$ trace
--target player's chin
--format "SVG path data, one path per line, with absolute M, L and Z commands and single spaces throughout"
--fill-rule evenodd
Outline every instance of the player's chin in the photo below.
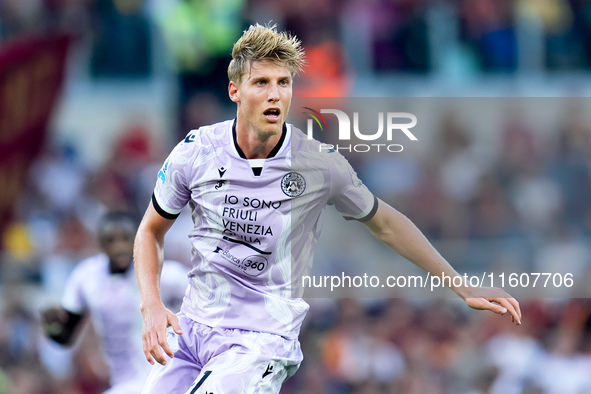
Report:
M 126 254 L 125 255 L 121 255 L 115 256 L 112 260 L 112 262 L 116 269 L 121 270 L 125 270 L 129 268 L 133 263 L 133 258 Z
M 264 132 L 273 135 L 280 133 L 282 130 L 283 121 L 278 121 L 276 122 L 268 122 L 260 129 Z

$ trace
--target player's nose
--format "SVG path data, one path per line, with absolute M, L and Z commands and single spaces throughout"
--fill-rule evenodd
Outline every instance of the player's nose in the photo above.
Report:
M 275 84 L 269 84 L 268 93 L 268 101 L 270 101 L 274 102 L 279 101 L 280 97 L 279 91 L 279 87 Z

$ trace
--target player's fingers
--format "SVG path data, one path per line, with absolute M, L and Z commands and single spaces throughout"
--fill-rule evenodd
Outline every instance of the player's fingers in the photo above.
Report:
M 151 351 L 151 343 L 149 334 L 144 333 L 143 336 L 143 351 L 147 361 L 154 366 L 154 362 L 155 362 L 150 353 Z
M 516 299 L 512 298 L 507 298 L 508 302 L 514 307 L 518 315 L 521 321 L 522 315 L 519 303 Z
M 150 353 L 151 355 L 156 361 L 157 362 L 162 365 L 166 365 L 166 359 L 163 354 L 160 350 L 159 348 L 154 348 Z
M 179 323 L 178 318 L 177 316 L 171 313 L 169 316 L 169 325 L 173 327 L 174 332 L 180 335 L 184 334 L 183 333 Z
M 66 322 L 68 318 L 67 314 L 64 309 L 55 308 L 51 308 L 46 310 L 42 313 L 42 318 L 45 323 L 56 323 L 61 324 Z
M 57 314 L 58 314 L 58 318 L 61 323 L 66 323 L 68 320 L 68 313 L 62 308 L 63 309 L 58 309 Z
M 154 365 L 155 362 L 150 353 L 146 348 L 145 345 L 143 350 L 146 360 L 152 365 Z
M 501 305 L 496 304 L 489 301 L 488 308 L 491 311 L 498 314 L 504 314 L 507 312 L 507 308 Z
M 151 356 L 155 359 L 155 361 L 163 365 L 166 364 L 166 359 L 162 353 L 161 350 L 160 340 L 159 339 L 161 336 L 157 334 L 156 330 L 150 330 L 147 336 L 148 338 L 147 345 L 148 343 L 148 351 Z M 165 338 L 165 333 L 164 336 Z
M 174 358 L 174 354 L 173 352 L 169 346 L 165 334 L 161 335 L 159 335 L 158 340 L 159 345 L 170 358 Z M 163 364 L 161 361 L 161 364 L 165 365 L 166 361 L 162 355 L 162 358 L 164 362 Z
M 166 359 L 163 354 L 159 345 L 156 345 L 150 348 L 150 354 L 155 360 L 157 362 L 160 364 L 165 365 L 166 363 Z
M 493 299 L 493 301 L 498 303 L 498 304 L 502 305 L 503 308 L 510 313 L 513 318 L 513 321 L 518 325 L 522 324 L 521 323 L 520 317 L 516 310 L 514 306 L 509 300 L 508 298 L 495 298 L 497 299 Z

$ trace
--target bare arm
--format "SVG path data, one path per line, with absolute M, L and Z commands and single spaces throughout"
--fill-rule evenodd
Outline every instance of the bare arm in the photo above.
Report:
M 431 273 L 431 275 L 441 277 L 445 275 L 452 278 L 459 275 L 447 261 L 443 258 L 414 224 L 405 216 L 387 204 L 380 200 L 378 210 L 373 218 L 365 223 L 375 237 L 384 243 L 389 247 L 421 268 Z M 521 324 L 521 313 L 518 302 L 503 290 L 495 288 L 476 288 L 461 286 L 452 288 L 469 306 L 475 309 L 486 310 L 501 314 L 508 312 L 512 315 L 513 320 L 517 325 Z
M 140 224 L 135 240 L 134 249 L 134 263 L 140 294 L 140 305 L 143 321 L 142 337 L 144 353 L 148 361 L 153 365 L 155 360 L 161 364 L 166 364 L 166 360 L 163 354 L 162 349 L 168 356 L 173 357 L 173 353 L 166 340 L 166 328 L 171 325 L 177 334 L 182 334 L 176 315 L 165 307 L 161 299 L 159 286 L 163 260 L 164 236 L 174 222 L 159 215 L 151 202 Z

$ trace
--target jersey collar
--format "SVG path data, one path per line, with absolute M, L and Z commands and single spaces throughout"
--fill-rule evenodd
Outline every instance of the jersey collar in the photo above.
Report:
M 269 154 L 267 158 L 275 157 L 280 150 L 283 145 L 286 138 L 287 132 L 287 127 L 284 121 L 282 129 L 282 133 L 280 139 L 276 145 Z M 236 132 L 236 118 L 232 125 L 232 136 L 235 148 L 240 157 L 246 159 L 246 157 L 244 153 L 237 143 Z

